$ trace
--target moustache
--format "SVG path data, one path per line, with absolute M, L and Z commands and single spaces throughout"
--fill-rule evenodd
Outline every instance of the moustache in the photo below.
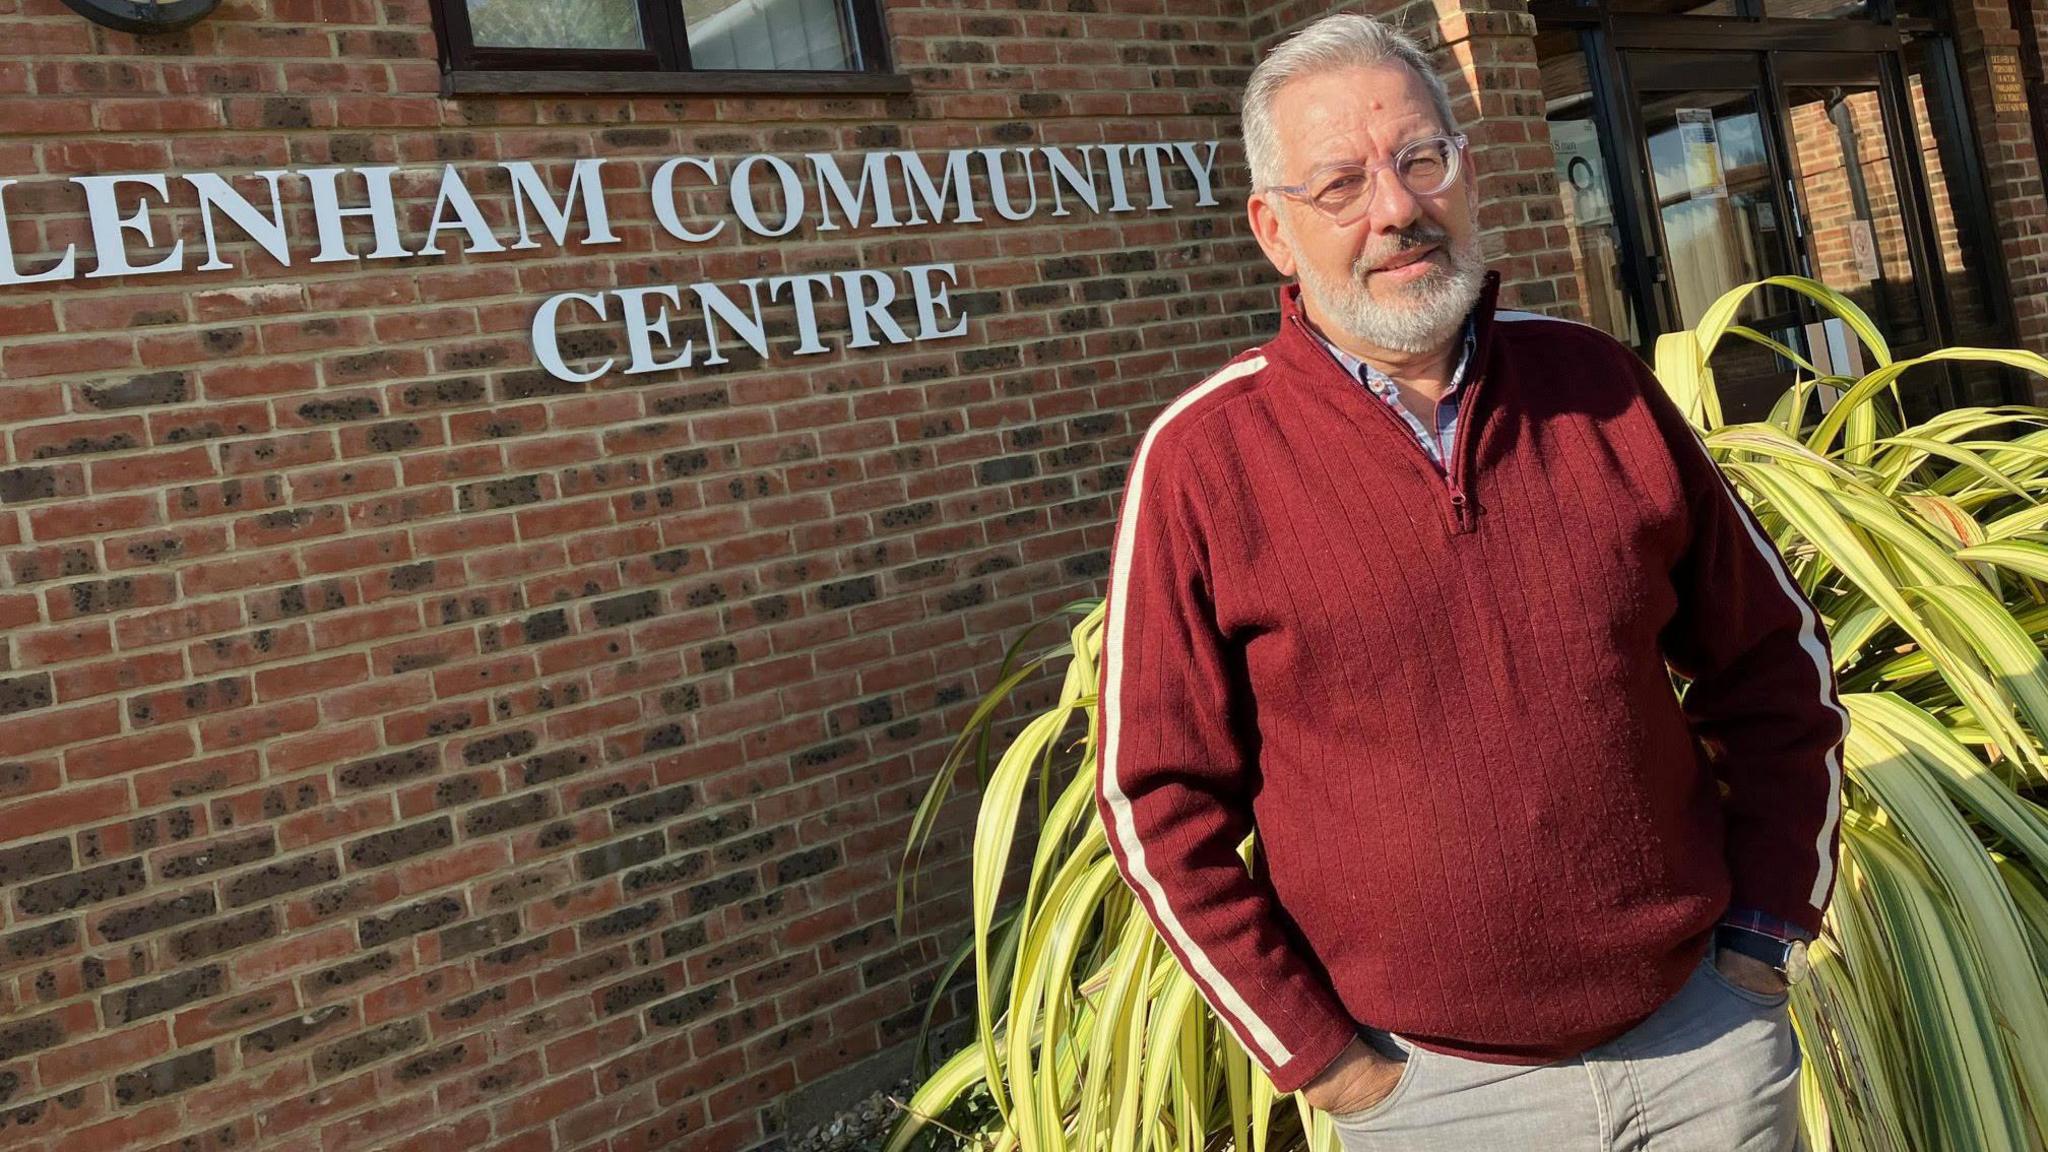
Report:
M 1377 244 L 1367 249 L 1353 264 L 1353 275 L 1362 280 L 1366 274 L 1401 253 L 1417 247 L 1446 244 L 1449 238 L 1446 230 L 1432 226 L 1419 225 L 1410 227 L 1392 235 L 1385 244 Z

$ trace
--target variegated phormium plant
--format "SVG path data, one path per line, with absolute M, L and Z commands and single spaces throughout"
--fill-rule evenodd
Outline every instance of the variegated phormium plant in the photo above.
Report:
M 1696 328 L 1660 338 L 1656 371 L 1773 539 L 1827 625 L 1849 728 L 1838 883 L 1809 979 L 1794 990 L 1791 1013 L 1806 1059 L 1802 1086 L 1809 1143 L 1818 1152 L 2039 1152 L 2048 1144 L 2048 613 L 2048 409 L 2026 406 L 1961 408 L 1908 428 L 1895 384 L 1902 373 L 1934 360 L 1987 360 L 2048 377 L 2048 360 L 2027 351 L 1956 348 L 1896 361 L 1873 323 L 1850 301 L 1808 278 L 1776 277 L 1729 291 Z M 1117 874 L 1093 801 L 1097 670 L 1104 610 L 1099 600 L 1063 608 L 1075 619 L 1068 641 L 1020 662 L 1025 637 L 1011 646 L 1000 683 L 980 703 L 916 816 L 903 872 L 905 882 L 960 768 L 972 762 L 983 784 L 972 854 L 973 931 L 932 996 L 971 962 L 977 1008 L 975 1040 L 927 1075 L 884 1152 L 927 1146 L 1051 1152 L 1337 1150 L 1326 1114 L 1275 1092 L 1263 1072 L 1209 1009 Z M 1766 284 L 1805 294 L 1847 323 L 1876 367 L 1860 379 L 1824 376 L 1789 349 L 1734 321 L 1743 299 Z M 1724 424 L 1707 359 L 1726 338 L 1765 343 L 1805 369 L 1764 422 Z M 1040 670 L 1066 661 L 1057 704 L 1030 718 L 991 766 L 994 721 L 1011 693 Z M 1035 842 L 1017 894 L 1005 890 L 1029 790 Z

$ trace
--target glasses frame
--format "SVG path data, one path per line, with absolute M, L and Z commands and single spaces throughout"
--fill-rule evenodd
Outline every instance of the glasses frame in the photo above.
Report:
M 1253 191 L 1280 194 L 1305 203 L 1319 214 L 1341 226 L 1354 223 L 1368 212 L 1380 185 L 1377 174 L 1384 169 L 1393 169 L 1397 181 L 1413 195 L 1420 197 L 1439 194 L 1455 183 L 1462 169 L 1469 140 L 1465 133 L 1439 133 L 1413 140 L 1401 146 L 1389 160 L 1370 164 L 1344 161 L 1323 165 L 1312 171 L 1301 183 L 1292 185 L 1270 185 Z M 1345 168 L 1360 169 L 1368 182 L 1368 191 L 1342 215 L 1328 211 L 1307 195 L 1307 189 L 1326 173 Z M 1435 143 L 1449 144 L 1449 158 L 1443 183 L 1428 191 L 1419 191 L 1410 187 L 1401 179 L 1398 166 L 1416 149 Z

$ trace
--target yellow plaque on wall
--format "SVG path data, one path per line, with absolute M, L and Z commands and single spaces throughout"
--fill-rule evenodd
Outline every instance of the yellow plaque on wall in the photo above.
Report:
M 1994 48 L 1987 50 L 1987 61 L 1992 88 L 1994 112 L 1998 114 L 2011 114 L 2026 115 L 2028 108 L 2027 95 L 2017 52 L 2009 48 Z

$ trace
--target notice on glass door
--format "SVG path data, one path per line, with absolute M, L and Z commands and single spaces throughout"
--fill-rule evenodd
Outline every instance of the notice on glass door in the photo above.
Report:
M 1727 193 L 1713 110 L 1701 108 L 1679 108 L 1674 111 L 1691 196 L 1696 199 L 1725 197 Z
M 1849 235 L 1854 262 L 1860 277 L 1867 282 L 1881 279 L 1881 270 L 1871 221 L 1853 218 L 1849 223 Z

